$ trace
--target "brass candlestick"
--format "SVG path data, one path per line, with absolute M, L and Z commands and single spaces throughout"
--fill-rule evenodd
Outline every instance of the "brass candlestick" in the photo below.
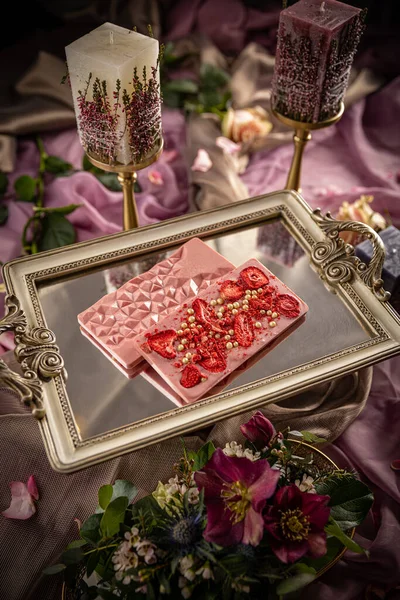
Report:
M 342 101 L 338 113 L 332 117 L 323 121 L 313 123 L 309 123 L 295 120 L 285 116 L 273 109 L 271 110 L 278 120 L 295 130 L 293 138 L 295 147 L 294 153 L 287 180 L 285 189 L 291 189 L 300 192 L 301 167 L 303 154 L 306 143 L 311 139 L 311 131 L 321 129 L 337 123 L 343 115 L 344 109 L 344 104 Z
M 137 171 L 146 168 L 155 162 L 161 154 L 163 149 L 163 138 L 154 153 L 138 164 L 130 163 L 126 165 L 119 163 L 108 164 L 87 152 L 88 160 L 96 167 L 108 172 L 118 173 L 118 180 L 121 185 L 123 193 L 123 227 L 125 231 L 135 228 L 139 226 L 138 214 L 137 209 L 134 191 L 134 185 L 137 179 Z

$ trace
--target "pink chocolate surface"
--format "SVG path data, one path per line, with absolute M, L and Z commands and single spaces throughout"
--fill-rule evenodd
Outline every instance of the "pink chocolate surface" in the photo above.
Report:
M 156 325 L 135 339 L 136 348 L 173 390 L 186 402 L 193 402 L 204 396 L 221 381 L 265 347 L 287 337 L 284 333 L 297 322 L 304 319 L 309 307 L 282 282 L 256 259 L 251 259 L 210 285 L 194 299 L 184 303 Z
M 147 330 L 186 300 L 195 296 L 217 278 L 232 270 L 233 266 L 229 261 L 198 238 L 193 238 L 182 246 L 168 258 L 162 261 L 146 272 L 135 277 L 123 285 L 117 290 L 103 297 L 88 309 L 78 315 L 78 322 L 87 335 L 88 339 L 104 351 L 105 356 L 120 363 L 129 378 L 129 372 L 143 359 L 134 344 L 135 337 L 140 333 Z

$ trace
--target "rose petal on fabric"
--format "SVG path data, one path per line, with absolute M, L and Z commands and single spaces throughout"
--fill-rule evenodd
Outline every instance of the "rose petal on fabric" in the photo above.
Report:
M 34 500 L 38 500 L 39 499 L 39 495 L 35 479 L 33 475 L 31 475 L 28 480 L 27 483 L 27 488 Z
M 191 168 L 192 171 L 206 172 L 210 170 L 212 166 L 212 162 L 210 157 L 207 151 L 203 149 L 199 149 L 196 156 Z
M 230 155 L 234 155 L 238 153 L 241 149 L 241 145 L 237 143 L 234 142 L 228 138 L 224 136 L 220 136 L 216 138 L 216 145 L 221 149 L 227 154 Z
M 148 174 L 148 178 L 151 183 L 155 185 L 160 186 L 164 185 L 164 181 L 160 172 L 156 170 L 150 170 Z
M 28 519 L 34 515 L 36 511 L 36 509 L 31 495 L 26 484 L 22 482 L 9 482 L 12 497 L 9 508 L 1 513 L 4 517 L 12 519 L 24 520 Z
M 165 162 L 170 163 L 177 159 L 179 155 L 178 151 L 173 149 L 174 150 L 164 150 L 162 156 Z
M 244 524 L 244 529 L 242 543 L 254 546 L 258 546 L 260 543 L 263 536 L 264 527 L 264 523 L 262 515 L 251 507 L 247 512 L 245 517 Z

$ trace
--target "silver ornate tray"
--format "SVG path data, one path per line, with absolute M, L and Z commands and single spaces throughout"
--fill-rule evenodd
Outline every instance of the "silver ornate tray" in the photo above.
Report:
M 14 330 L 16 345 L 15 353 L 21 366 L 21 374 L 12 372 L 0 359 L 0 385 L 17 394 L 37 418 L 51 465 L 56 471 L 71 472 L 179 434 L 198 429 L 232 415 L 289 397 L 324 380 L 329 380 L 400 353 L 400 319 L 388 302 L 389 296 L 382 288 L 381 272 L 384 256 L 383 242 L 372 229 L 360 223 L 335 221 L 332 217 L 312 210 L 298 193 L 283 191 L 126 232 L 15 260 L 4 265 L 3 273 L 8 295 L 6 302 L 7 314 L 0 324 L 0 333 Z M 80 331 L 76 316 L 105 294 L 112 277 L 128 267 L 131 274 L 143 272 L 173 252 L 181 243 L 198 236 L 237 266 L 253 257 L 260 260 L 310 306 L 305 322 L 288 337 L 246 368 L 220 392 L 183 407 L 176 406 L 167 388 L 139 374 L 129 381 Z M 373 256 L 368 266 L 360 262 L 351 246 L 343 242 L 339 234 L 345 230 L 356 231 L 370 240 L 373 246 Z M 298 259 L 292 266 L 281 263 L 273 248 L 286 235 L 285 245 L 296 246 Z

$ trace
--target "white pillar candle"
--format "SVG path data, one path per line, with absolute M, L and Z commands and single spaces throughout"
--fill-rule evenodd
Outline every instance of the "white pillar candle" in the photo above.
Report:
M 138 164 L 158 148 L 161 140 L 161 103 L 159 85 L 159 45 L 156 39 L 110 23 L 105 23 L 72 43 L 65 48 L 70 82 L 73 96 L 77 125 L 81 143 L 87 153 L 101 161 L 110 164 L 118 162 L 125 165 L 131 163 Z

